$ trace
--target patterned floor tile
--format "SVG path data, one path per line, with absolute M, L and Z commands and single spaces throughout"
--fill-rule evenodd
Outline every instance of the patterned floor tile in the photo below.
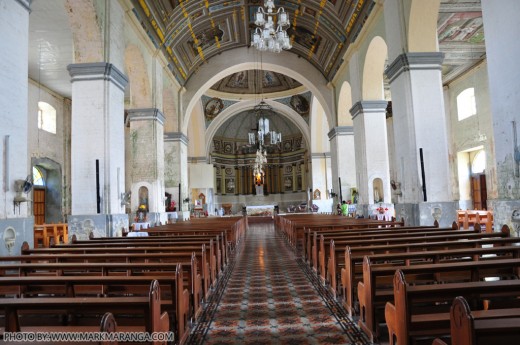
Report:
M 324 290 L 316 276 L 301 259 L 297 258 L 281 236 L 274 229 L 273 224 L 254 224 L 249 226 L 246 237 L 224 282 L 213 302 L 208 302 L 207 310 L 214 310 L 199 321 L 186 344 L 228 345 L 233 344 L 277 345 L 370 344 L 352 321 L 347 320 L 344 316 L 336 316 L 332 311 L 342 309 Z

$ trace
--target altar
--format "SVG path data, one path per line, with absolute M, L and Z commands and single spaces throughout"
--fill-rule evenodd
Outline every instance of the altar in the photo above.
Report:
M 256 206 L 246 206 L 246 215 L 249 216 L 264 216 L 273 217 L 275 205 L 258 205 Z

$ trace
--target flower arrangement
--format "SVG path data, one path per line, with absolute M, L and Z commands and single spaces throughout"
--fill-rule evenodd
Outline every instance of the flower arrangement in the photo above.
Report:
M 169 205 L 166 210 L 168 212 L 176 211 L 176 202 L 173 200 L 172 200 Z
M 147 215 L 148 209 L 146 205 L 142 204 L 140 204 L 137 209 L 135 218 L 134 219 L 135 222 L 145 222 L 147 219 Z
M 387 207 L 383 207 L 380 203 L 380 206 L 377 208 L 376 209 L 377 213 L 382 214 L 384 214 L 387 210 L 388 212 L 388 208 Z

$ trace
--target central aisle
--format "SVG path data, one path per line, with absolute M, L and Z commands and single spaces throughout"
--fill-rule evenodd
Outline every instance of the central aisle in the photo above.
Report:
M 338 305 L 322 298 L 311 282 L 301 266 L 301 260 L 297 260 L 281 236 L 275 232 L 273 223 L 269 224 L 251 224 L 236 259 L 235 266 L 225 288 L 219 304 L 210 320 L 203 344 L 364 344 L 368 344 L 364 336 L 350 320 L 334 316 L 330 309 L 337 310 Z

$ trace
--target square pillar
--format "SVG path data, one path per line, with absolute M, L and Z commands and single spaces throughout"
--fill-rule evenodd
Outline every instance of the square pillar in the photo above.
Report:
M 128 157 L 131 180 L 130 182 L 131 198 L 131 209 L 134 213 L 141 204 L 145 204 L 148 210 L 148 218 L 150 222 L 166 222 L 167 218 L 165 211 L 164 198 L 165 194 L 164 179 L 164 116 L 157 108 L 146 108 L 144 109 L 133 109 L 127 110 L 128 115 L 127 120 L 130 127 L 130 151 L 131 157 Z
M 124 211 L 121 195 L 124 191 L 125 181 L 124 107 L 124 89 L 128 82 L 127 77 L 111 63 L 92 63 L 72 64 L 67 67 L 72 80 L 71 159 L 71 214 L 69 221 L 71 228 L 70 235 L 76 233 L 79 238 L 86 238 L 92 231 L 97 236 L 112 236 L 120 233 L 123 228 L 128 228 L 128 218 Z

